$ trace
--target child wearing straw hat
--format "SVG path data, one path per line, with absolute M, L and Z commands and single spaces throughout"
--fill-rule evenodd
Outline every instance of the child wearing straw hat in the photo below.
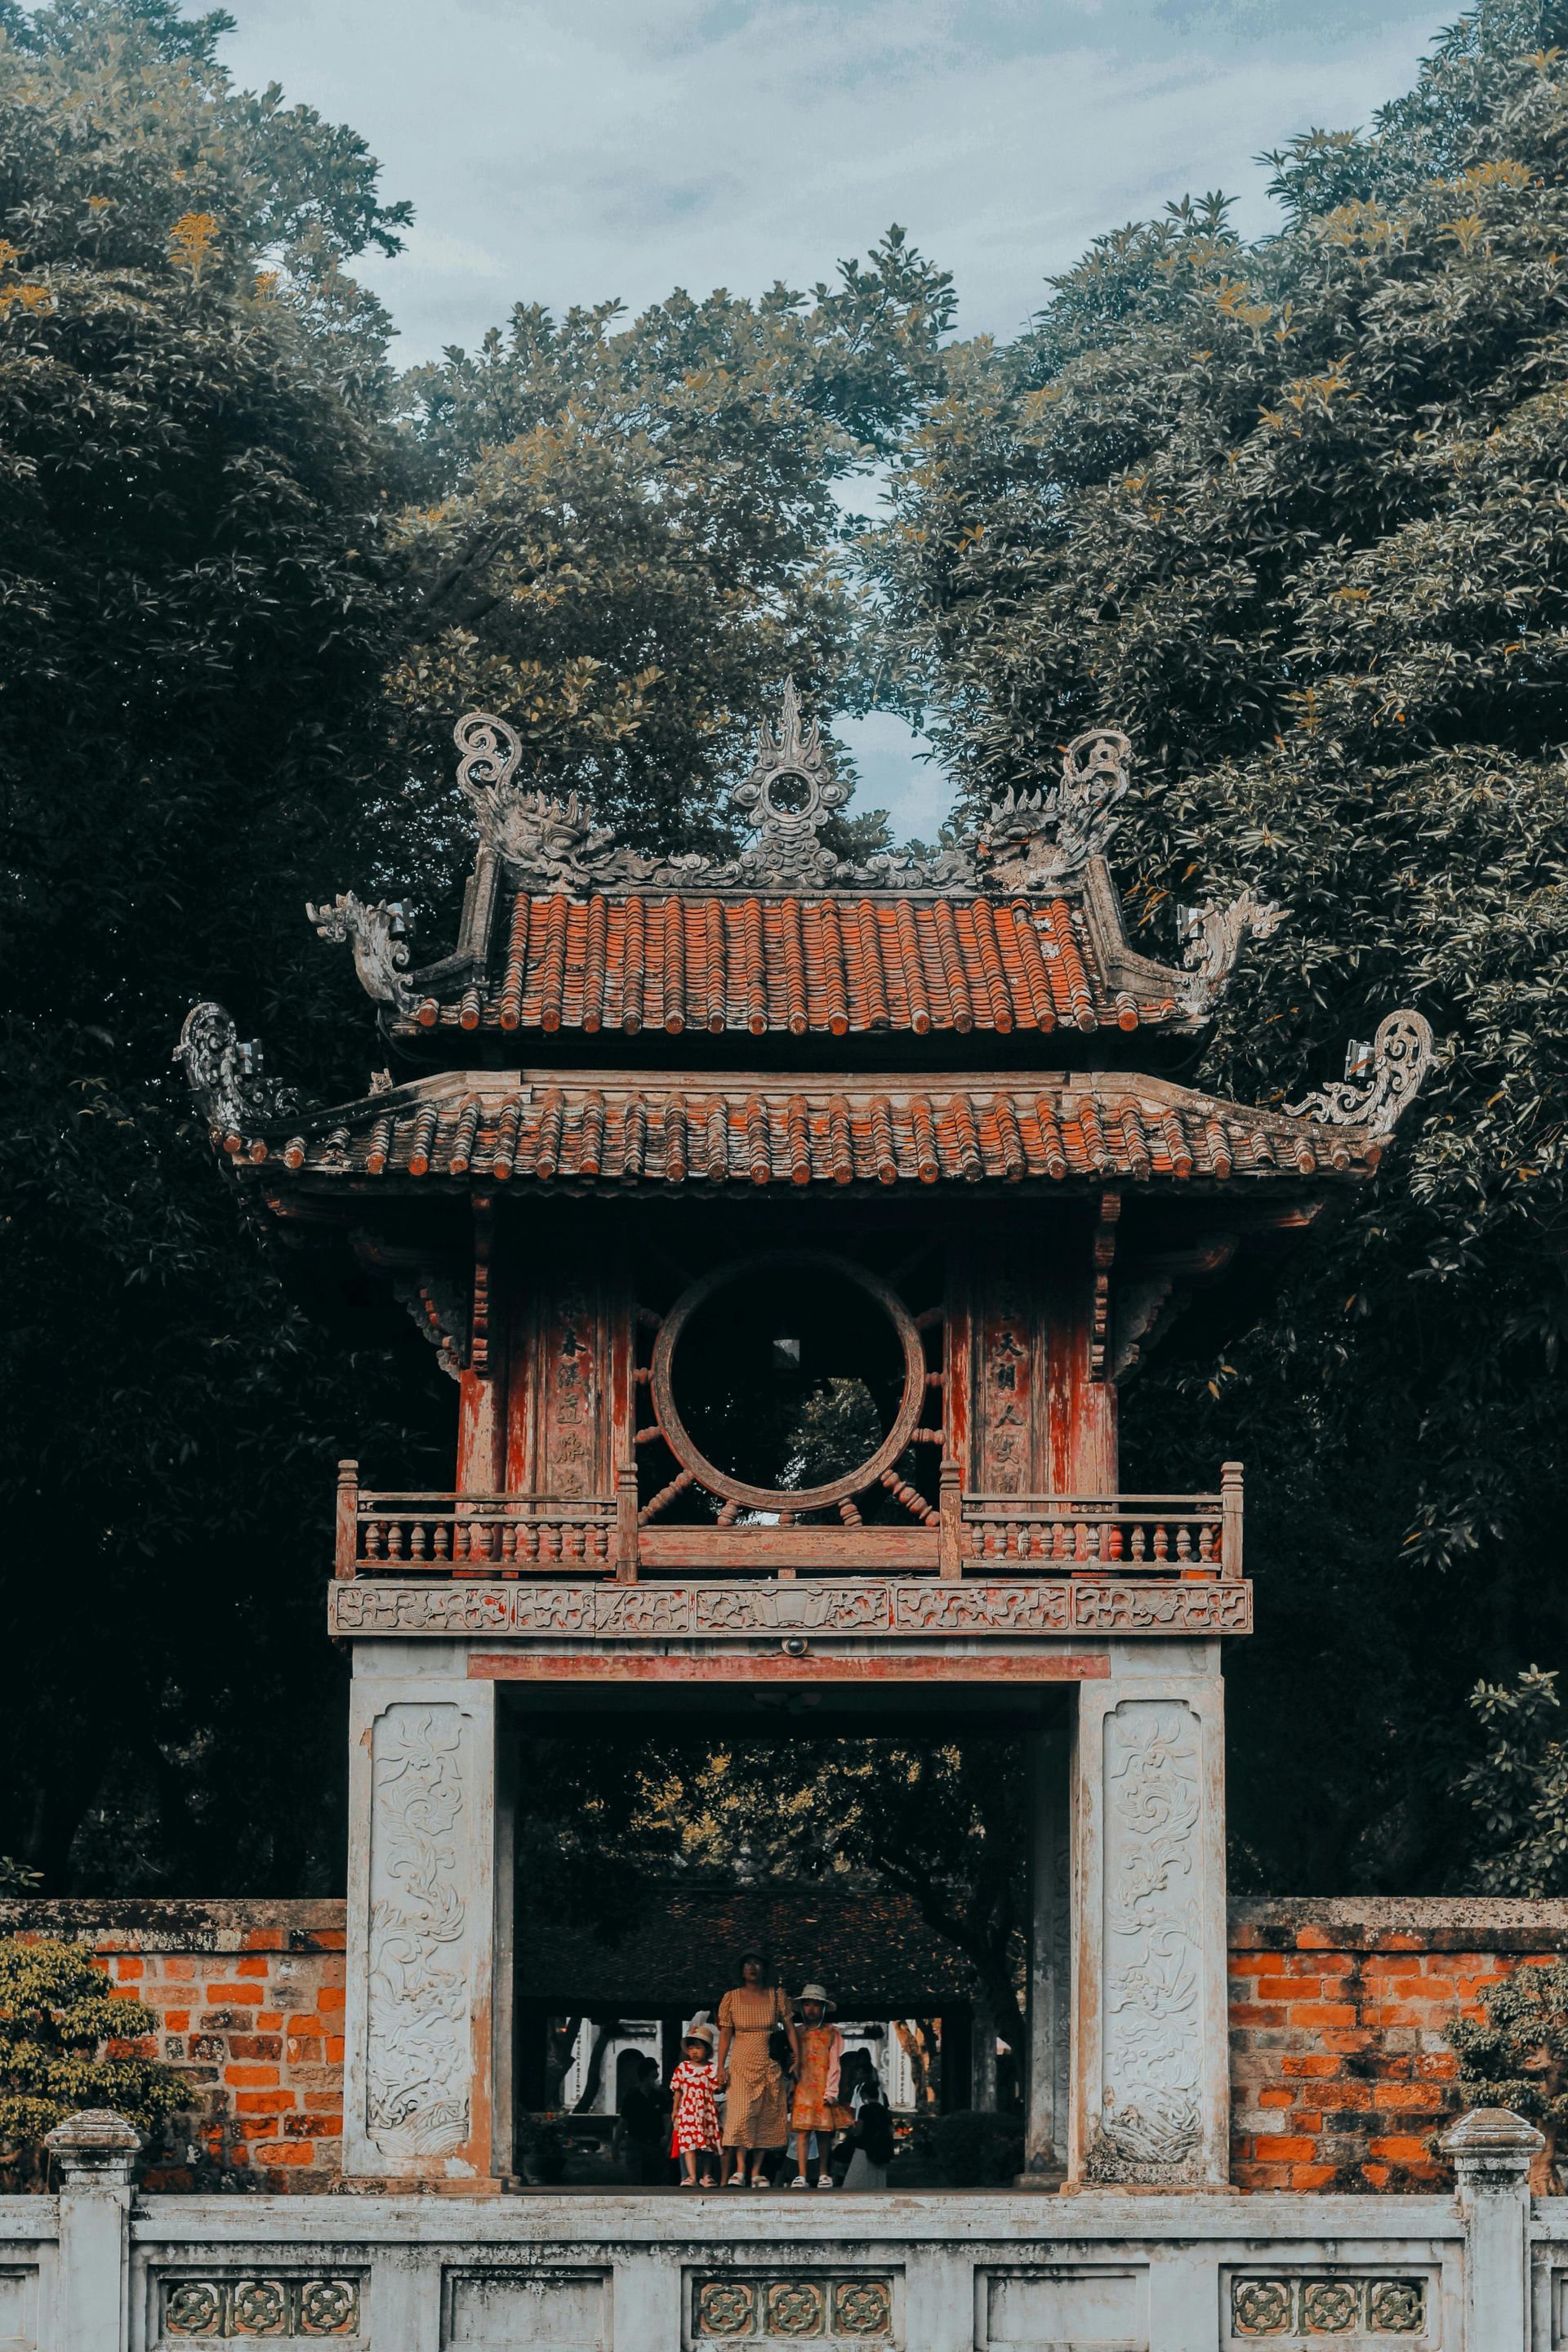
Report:
M 680 2159 L 683 2189 L 699 2187 L 699 2158 L 701 2162 L 701 2187 L 717 2188 L 721 2128 L 715 2095 L 716 2076 L 713 2063 L 713 2028 L 700 2021 L 693 2021 L 682 2038 L 682 2059 L 671 2072 L 668 2087 L 673 2100 L 671 2155 Z
M 845 2046 L 842 2032 L 828 2021 L 828 2012 L 835 2005 L 822 1984 L 808 1983 L 800 1995 L 799 2058 L 790 2121 L 796 2139 L 797 2172 L 793 2187 L 806 2188 L 807 2143 L 812 2133 L 817 2134 L 819 2171 L 816 2186 L 821 2190 L 834 2187 L 827 2159 L 836 2135 L 853 2127 L 854 2115 L 839 2099 L 840 2075 Z

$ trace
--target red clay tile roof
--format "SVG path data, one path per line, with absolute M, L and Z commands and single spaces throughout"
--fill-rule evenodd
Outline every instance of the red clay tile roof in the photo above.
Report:
M 1120 939 L 1120 919 L 1080 897 L 994 901 L 984 897 L 911 898 L 680 895 L 575 898 L 518 893 L 504 934 L 498 924 L 488 982 L 460 974 L 388 1025 L 405 1036 L 422 1030 L 739 1032 L 752 1034 L 1079 1030 L 1197 1025 L 1179 973 L 1133 954 Z
M 586 1184 L 610 1182 L 809 1185 L 1121 1178 L 1178 1182 L 1262 1174 L 1368 1174 L 1378 1161 L 1378 1145 L 1363 1131 L 1250 1109 L 1145 1076 L 1050 1075 L 916 1087 L 896 1079 L 822 1080 L 762 1085 L 734 1076 L 706 1085 L 574 1072 L 519 1084 L 519 1073 L 450 1072 L 319 1118 L 292 1137 L 276 1126 L 264 1137 L 228 1136 L 224 1145 L 237 1162 L 268 1162 L 321 1176 Z

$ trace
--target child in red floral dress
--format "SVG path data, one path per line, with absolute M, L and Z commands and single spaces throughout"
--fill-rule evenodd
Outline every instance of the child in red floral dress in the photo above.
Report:
M 681 2062 L 672 2070 L 668 2085 L 673 2100 L 671 2155 L 680 2158 L 683 2189 L 698 2187 L 699 2157 L 703 2159 L 700 2186 L 716 2189 L 721 2127 L 715 2095 L 715 2072 L 712 2063 L 712 2028 L 696 2023 L 683 2036 Z

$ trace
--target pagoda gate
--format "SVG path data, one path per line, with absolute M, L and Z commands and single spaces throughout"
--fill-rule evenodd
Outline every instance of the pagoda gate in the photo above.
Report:
M 409 1307 L 458 1390 L 450 1492 L 369 1492 L 342 1465 L 330 1630 L 353 1654 L 345 2168 L 368 2179 L 493 2189 L 512 2179 L 513 1748 L 524 1721 L 601 1735 L 621 1716 L 802 1717 L 823 1734 L 957 1717 L 1019 1729 L 1031 1759 L 1034 1912 L 1026 2062 L 1029 2167 L 1070 2187 L 1216 2188 L 1228 2177 L 1222 1644 L 1251 1630 L 1239 1465 L 1198 1496 L 1120 1491 L 1119 1389 L 1179 1313 L 1234 1314 L 1288 1245 L 1364 1184 L 1432 1053 L 1420 1016 L 1394 1013 L 1337 1082 L 1290 1110 L 1244 1108 L 1184 1084 L 1243 942 L 1281 919 L 1250 897 L 1182 911 L 1179 968 L 1130 946 L 1105 852 L 1128 782 L 1128 740 L 1110 730 L 1078 738 L 1047 790 L 1004 800 L 978 833 L 935 856 L 837 856 L 831 821 L 847 795 L 790 691 L 735 799 L 752 838 L 731 861 L 645 856 L 616 842 L 586 804 L 527 790 L 517 735 L 482 714 L 455 730 L 479 844 L 453 951 L 416 970 L 398 907 L 344 897 L 309 912 L 324 938 L 350 945 L 391 1066 L 359 1100 L 308 1113 L 279 1094 L 217 1005 L 192 1011 L 181 1053 L 227 1171 L 322 1281 L 352 1298 L 380 1281 Z

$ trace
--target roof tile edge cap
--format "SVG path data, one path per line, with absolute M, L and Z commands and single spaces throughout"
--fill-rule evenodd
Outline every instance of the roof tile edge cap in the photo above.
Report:
M 1285 1108 L 1289 1117 L 1309 1117 L 1329 1126 L 1363 1126 L 1376 1140 L 1389 1138 L 1400 1116 L 1421 1087 L 1437 1055 L 1431 1026 L 1421 1013 L 1405 1008 L 1387 1015 L 1380 1024 L 1371 1044 L 1352 1041 L 1347 1049 L 1345 1079 L 1331 1082 Z
M 270 1121 L 294 1109 L 296 1093 L 262 1076 L 263 1052 L 258 1041 L 240 1041 L 233 1018 L 221 1004 L 207 999 L 191 1006 L 172 1058 L 183 1066 L 191 1092 L 213 1135 L 219 1139 Z
M 1470 2109 L 1441 2135 L 1438 2144 L 1443 2152 L 1458 2163 L 1485 2164 L 1491 2161 L 1510 2160 L 1522 2167 L 1546 2146 L 1544 2136 L 1525 2118 L 1504 2107 L 1487 2106 Z

